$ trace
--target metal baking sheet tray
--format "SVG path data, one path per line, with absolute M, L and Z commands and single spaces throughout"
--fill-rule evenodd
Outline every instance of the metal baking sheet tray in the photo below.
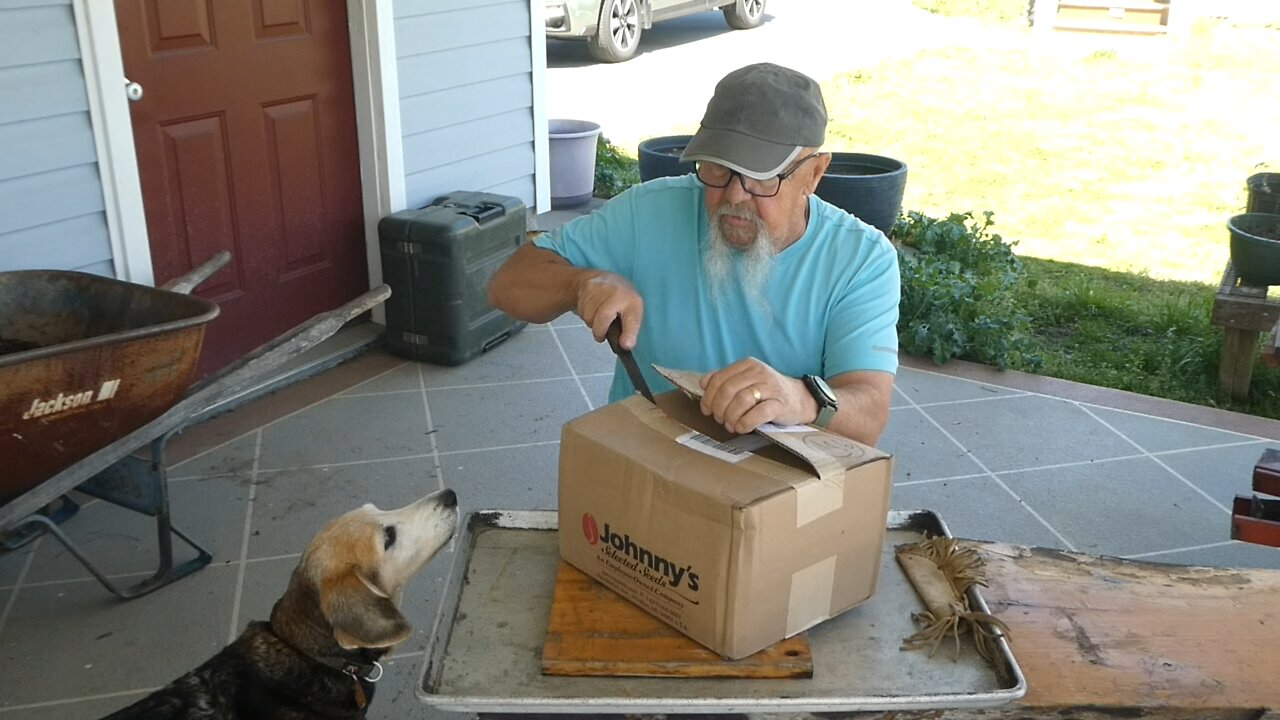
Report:
M 566 677 L 543 676 L 540 663 L 558 562 L 557 515 L 549 511 L 481 511 L 468 514 L 456 550 L 436 629 L 426 649 L 417 695 L 425 704 L 447 711 L 487 713 L 730 713 L 886 711 L 997 706 L 1025 696 L 1026 681 L 1005 640 L 1000 637 L 995 667 L 982 660 L 965 637 L 958 661 L 952 661 L 952 645 L 943 645 L 932 660 L 925 651 L 900 652 L 900 641 L 915 631 L 909 614 L 925 608 L 893 557 L 893 547 L 929 536 L 950 536 L 943 521 L 931 511 L 890 512 L 878 586 L 872 599 L 809 630 L 814 670 L 812 679 L 721 679 Z M 969 599 L 976 610 L 988 611 L 976 590 Z

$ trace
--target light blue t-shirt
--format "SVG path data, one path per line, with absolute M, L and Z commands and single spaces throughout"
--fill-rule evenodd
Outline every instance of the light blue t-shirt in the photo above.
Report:
M 644 300 L 644 317 L 633 354 L 654 393 L 673 388 L 650 365 L 703 372 L 718 369 L 751 355 L 791 378 L 813 373 L 828 378 L 850 371 L 896 372 L 898 311 L 900 283 L 896 252 L 882 232 L 815 196 L 809 197 L 809 221 L 803 237 L 777 255 L 765 290 L 769 311 L 762 311 L 736 285 L 713 301 L 702 268 L 702 251 L 708 241 L 708 221 L 704 207 L 702 185 L 691 175 L 656 179 L 634 187 L 595 210 L 533 240 L 536 246 L 554 251 L 575 266 L 608 270 L 629 279 Z M 624 370 L 616 364 L 609 398 L 612 403 L 636 392 Z

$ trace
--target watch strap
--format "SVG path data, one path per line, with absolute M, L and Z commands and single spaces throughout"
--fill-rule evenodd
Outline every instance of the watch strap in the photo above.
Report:
M 825 382 L 813 375 L 805 375 L 802 379 L 804 385 L 814 399 L 818 407 L 818 414 L 812 425 L 825 429 L 834 417 L 838 409 L 835 399 L 830 391 L 826 389 Z

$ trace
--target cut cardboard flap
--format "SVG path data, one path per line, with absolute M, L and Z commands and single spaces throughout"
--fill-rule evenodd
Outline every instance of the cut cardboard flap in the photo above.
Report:
M 848 470 L 888 456 L 884 453 L 839 435 L 806 425 L 788 426 L 765 424 L 756 429 L 752 434 L 762 436 L 800 458 L 816 472 L 821 481 L 830 482 L 841 479 Z M 700 399 L 703 393 L 698 381 L 702 374 L 696 372 L 671 369 L 653 365 L 654 369 L 692 399 Z

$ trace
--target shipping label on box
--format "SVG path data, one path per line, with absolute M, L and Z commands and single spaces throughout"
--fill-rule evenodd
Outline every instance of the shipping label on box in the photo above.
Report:
M 562 432 L 559 487 L 560 553 L 565 560 L 691 638 L 729 658 L 740 658 L 802 631 L 869 598 L 875 590 L 889 498 L 891 457 L 875 449 L 812 427 L 766 427 L 757 433 L 763 440 L 753 443 L 731 438 L 679 390 L 660 395 L 656 406 L 638 397 L 603 407 L 566 424 Z M 696 392 L 696 376 L 663 370 L 685 392 Z

